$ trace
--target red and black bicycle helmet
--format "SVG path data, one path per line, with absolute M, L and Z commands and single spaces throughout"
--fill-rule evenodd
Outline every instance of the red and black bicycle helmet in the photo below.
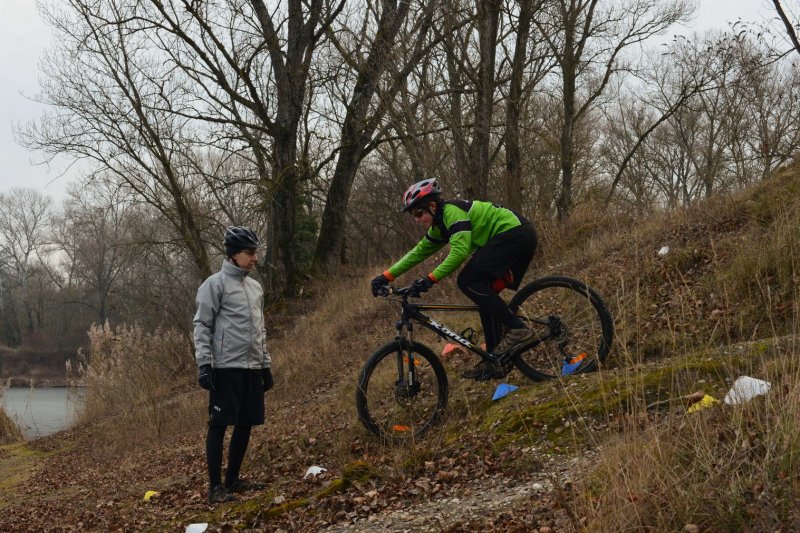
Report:
M 439 186 L 437 178 L 428 178 L 410 186 L 403 195 L 402 202 L 402 207 L 401 211 L 405 212 L 429 201 L 438 199 L 442 192 Z

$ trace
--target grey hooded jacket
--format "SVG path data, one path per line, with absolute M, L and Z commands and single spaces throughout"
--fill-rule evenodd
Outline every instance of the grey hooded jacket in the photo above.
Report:
M 193 320 L 194 330 L 195 356 L 198 366 L 211 365 L 216 368 L 240 368 L 259 369 L 271 366 L 271 359 L 266 346 L 266 335 L 263 312 L 263 289 L 257 281 L 247 277 L 248 272 L 225 260 L 219 272 L 208 277 L 197 291 L 196 302 L 197 310 Z

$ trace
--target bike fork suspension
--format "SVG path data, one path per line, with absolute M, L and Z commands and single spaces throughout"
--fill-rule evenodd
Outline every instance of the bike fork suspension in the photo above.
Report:
M 415 356 L 410 346 L 413 341 L 413 323 L 401 320 L 396 323 L 397 334 L 396 338 L 399 342 L 400 349 L 397 355 L 398 385 L 406 386 L 408 391 L 413 391 L 417 388 L 416 364 Z M 408 333 L 404 336 L 404 330 Z

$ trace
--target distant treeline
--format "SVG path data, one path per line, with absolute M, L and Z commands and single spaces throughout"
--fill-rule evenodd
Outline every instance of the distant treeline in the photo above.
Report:
M 77 356 L 75 351 L 64 350 L 55 352 L 38 352 L 26 350 L 0 352 L 0 383 L 7 386 L 65 386 L 68 382 L 67 369 L 67 361 L 71 362 L 72 368 L 76 368 Z

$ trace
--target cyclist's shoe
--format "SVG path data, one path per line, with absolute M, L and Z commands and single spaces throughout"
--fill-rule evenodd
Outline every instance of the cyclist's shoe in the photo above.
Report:
M 249 481 L 245 479 L 237 479 L 236 481 L 226 487 L 227 491 L 232 494 L 265 489 L 268 486 L 264 483 L 256 482 Z
M 219 484 L 214 486 L 210 488 L 209 493 L 208 500 L 211 504 L 228 502 L 236 500 L 235 496 L 228 491 L 223 485 Z
M 485 381 L 493 379 L 500 379 L 506 376 L 511 369 L 501 369 L 486 361 L 482 361 L 473 368 L 462 373 L 462 377 L 468 379 L 473 379 L 477 381 Z
M 527 328 L 519 328 L 515 329 L 509 329 L 501 341 L 492 353 L 497 356 L 505 355 L 508 352 L 522 344 L 532 339 L 534 335 L 534 331 Z

